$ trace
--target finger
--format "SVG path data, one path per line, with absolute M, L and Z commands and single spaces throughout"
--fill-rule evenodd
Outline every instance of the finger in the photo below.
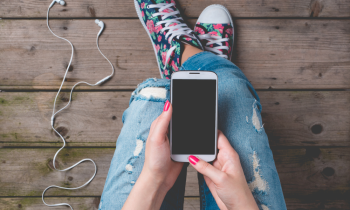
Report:
M 160 139 L 164 140 L 164 136 L 166 136 L 168 127 L 171 119 L 172 113 L 172 106 L 169 101 L 167 101 L 164 106 L 163 113 L 159 116 L 157 120 L 157 124 L 154 127 L 153 133 L 154 137 L 160 137 Z
M 220 148 L 217 159 L 216 160 L 221 164 L 219 165 L 224 166 L 220 170 L 230 174 L 234 174 L 236 172 L 237 168 L 241 167 L 240 164 L 240 159 L 238 154 L 233 148 L 227 139 L 221 131 L 219 131 L 218 134 L 218 148 Z
M 228 209 L 224 207 L 226 207 L 226 206 L 220 198 L 217 193 L 217 192 L 216 188 L 214 184 L 208 177 L 204 176 L 204 179 L 207 185 L 215 200 L 217 204 L 220 209 Z
M 232 150 L 234 151 L 233 147 L 231 145 L 225 135 L 219 130 L 218 131 L 218 148 L 219 150 L 223 149 Z
M 238 155 L 237 153 L 231 145 L 228 140 L 225 136 L 220 130 L 218 133 L 218 144 L 219 154 L 220 152 L 226 155 L 228 154 L 230 157 L 230 159 L 233 158 Z
M 222 165 L 221 164 L 218 160 L 219 159 L 217 159 L 213 161 L 213 166 L 218 169 L 221 170 L 222 169 Z
M 149 136 L 151 136 L 155 127 L 156 126 L 158 121 L 158 116 L 152 123 L 150 129 Z
M 189 161 L 194 168 L 200 173 L 206 176 L 212 180 L 215 184 L 219 183 L 220 180 L 224 173 L 207 162 L 204 161 L 194 156 L 190 155 L 189 157 Z

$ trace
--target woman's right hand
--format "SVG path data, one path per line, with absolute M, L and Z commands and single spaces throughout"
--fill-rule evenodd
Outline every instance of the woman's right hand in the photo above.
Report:
M 200 173 L 204 175 L 204 179 L 210 190 L 220 209 L 237 210 L 245 209 L 246 210 L 258 210 L 258 207 L 255 201 L 246 181 L 242 167 L 237 152 L 232 147 L 223 133 L 219 130 L 218 135 L 218 147 L 219 151 L 216 159 L 212 165 L 194 156 L 190 156 L 189 160 L 192 166 Z

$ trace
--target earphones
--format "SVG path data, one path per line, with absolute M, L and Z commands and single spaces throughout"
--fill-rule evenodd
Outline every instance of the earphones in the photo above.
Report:
M 105 26 L 102 21 L 95 19 L 95 23 L 101 28 L 96 38 L 96 44 L 98 49 L 101 54 L 110 64 L 112 69 L 112 73 L 104 78 L 93 84 L 83 81 L 76 83 L 72 88 L 70 92 L 69 102 L 62 108 L 55 113 L 56 103 L 57 99 L 64 83 L 69 69 L 71 65 L 74 53 L 74 47 L 72 43 L 68 40 L 55 34 L 51 29 L 49 25 L 49 15 L 50 9 L 55 5 L 53 4 L 58 3 L 63 6 L 66 4 L 63 0 L 53 0 L 49 7 L 47 12 L 47 16 L 46 20 L 48 29 L 52 34 L 58 38 L 66 41 L 70 44 L 71 48 L 71 57 L 61 84 L 55 98 L 54 103 L 53 110 L 51 118 L 51 127 L 57 135 L 61 138 L 63 142 L 63 146 L 55 153 L 53 160 L 53 167 L 58 171 L 64 172 L 69 170 L 73 168 L 83 162 L 88 161 L 93 163 L 95 170 L 93 176 L 84 184 L 78 187 L 74 188 L 69 188 L 53 185 L 50 186 L 45 189 L 42 194 L 42 200 L 44 204 L 51 207 L 58 206 L 69 206 L 73 210 L 72 206 L 68 203 L 48 204 L 44 201 L 44 195 L 47 190 L 51 188 L 56 188 L 70 190 L 80 189 L 90 183 L 95 177 L 97 172 L 97 168 L 96 164 L 93 160 L 88 158 L 81 160 L 73 165 L 65 169 L 60 170 L 56 168 L 55 161 L 58 154 L 66 145 L 65 138 L 54 128 L 54 124 L 55 116 L 60 112 L 69 106 L 72 100 L 72 95 L 74 88 L 80 84 L 86 84 L 90 86 L 96 86 L 101 84 L 112 78 L 115 72 L 114 66 L 112 64 L 108 59 L 101 51 L 99 47 L 99 37 L 103 31 Z
M 100 28 L 101 26 L 100 32 L 99 30 L 98 36 L 101 34 L 104 29 L 104 23 L 101 21 L 97 19 L 96 18 L 95 22 Z
M 65 1 L 61 0 L 53 0 L 53 1 L 49 7 L 50 8 L 56 3 L 58 3 L 62 5 L 63 7 L 65 5 Z

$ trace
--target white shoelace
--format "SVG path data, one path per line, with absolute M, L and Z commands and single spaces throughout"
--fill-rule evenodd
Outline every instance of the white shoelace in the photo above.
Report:
M 178 40 L 181 35 L 186 35 L 191 38 L 194 39 L 198 39 L 190 33 L 194 32 L 188 27 L 186 23 L 180 22 L 183 21 L 182 17 L 178 17 L 167 20 L 165 20 L 166 18 L 171 16 L 175 16 L 179 14 L 179 11 L 174 11 L 171 7 L 175 6 L 175 4 L 173 3 L 158 3 L 160 4 L 155 4 L 147 5 L 147 8 L 159 8 L 159 12 L 152 14 L 152 17 L 161 16 L 162 21 L 160 21 L 154 26 L 158 26 L 165 23 L 165 27 L 160 30 L 162 34 L 165 30 L 169 30 L 168 31 L 165 36 L 166 40 L 167 38 L 170 45 L 174 37 L 178 38 Z M 163 71 L 166 69 L 169 59 L 171 55 L 176 48 L 178 46 L 172 46 L 168 51 L 166 55 L 166 58 Z M 172 10 L 172 12 L 161 12 L 166 9 Z M 175 25 L 169 26 L 172 24 L 177 24 Z
M 229 50 L 229 47 L 227 46 L 223 46 L 222 43 L 223 42 L 229 41 L 229 38 L 223 38 L 219 36 L 216 36 L 208 34 L 204 34 L 202 35 L 198 35 L 199 39 L 203 40 L 204 39 L 208 41 L 208 42 L 205 47 L 204 47 L 206 51 L 209 51 L 214 53 L 221 57 L 228 59 L 228 56 L 223 54 L 223 52 L 219 50 Z M 220 46 L 210 47 L 209 46 L 213 44 L 216 44 Z

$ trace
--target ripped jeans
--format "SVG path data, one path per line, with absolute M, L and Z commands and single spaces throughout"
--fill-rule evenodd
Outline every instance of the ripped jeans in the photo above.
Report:
M 260 209 L 265 210 L 284 210 L 286 207 L 279 178 L 261 118 L 261 108 L 260 100 L 255 90 L 239 68 L 229 61 L 209 52 L 202 52 L 191 57 L 181 66 L 180 70 L 209 70 L 215 72 L 218 76 L 218 110 L 219 128 L 225 135 L 239 155 L 247 182 Z M 145 145 L 149 132 L 151 124 L 162 112 L 165 101 L 169 99 L 170 81 L 165 79 L 148 79 L 139 85 L 136 90 L 132 93 L 128 109 L 124 112 L 122 120 L 124 124 L 117 141 L 115 153 L 110 166 L 100 203 L 99 210 L 121 209 L 140 174 L 143 167 L 145 156 Z M 162 210 L 174 210 L 183 209 L 185 185 L 188 162 L 183 168 L 177 180 L 166 196 L 161 207 Z M 202 175 L 198 174 L 201 210 L 212 210 L 219 209 Z

